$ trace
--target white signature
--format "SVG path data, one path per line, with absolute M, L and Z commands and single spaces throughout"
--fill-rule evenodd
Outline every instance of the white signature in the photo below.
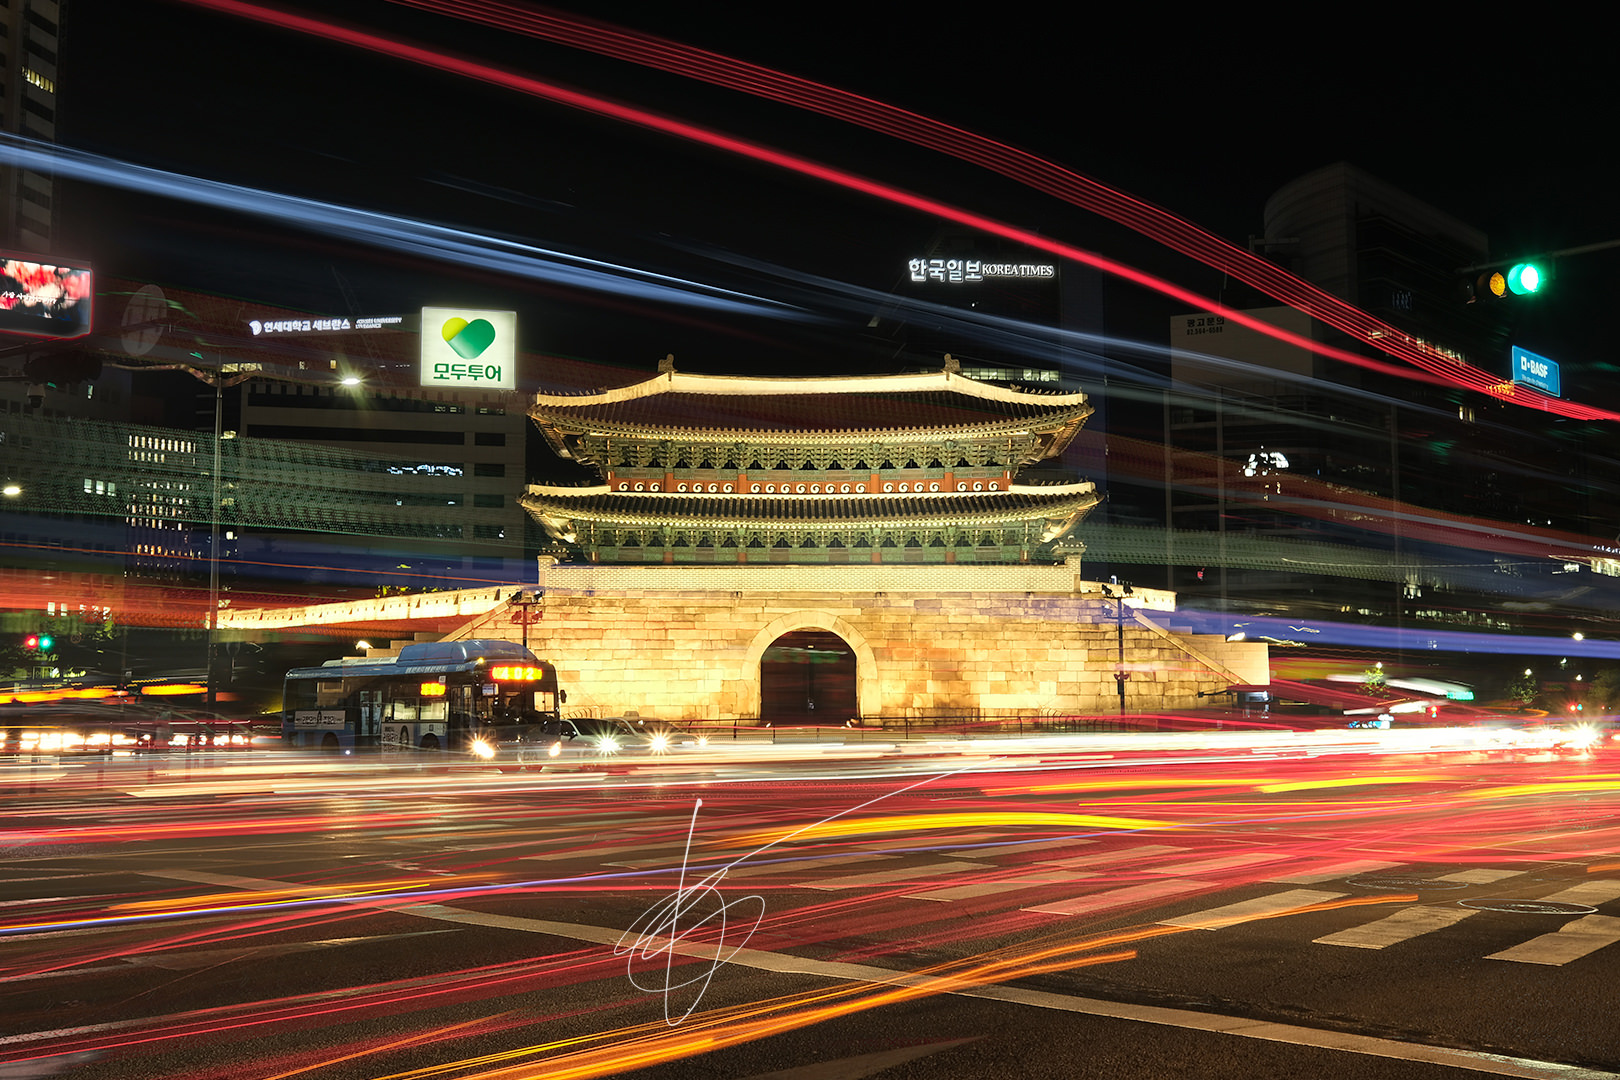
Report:
M 695 800 L 677 889 L 643 913 L 621 936 L 613 951 L 615 956 L 627 956 L 627 977 L 637 989 L 662 995 L 666 1023 L 675 1027 L 696 1009 L 716 972 L 740 952 L 757 930 L 765 914 L 764 898 L 756 893 L 726 902 L 717 887 L 729 871 L 747 860 L 812 829 L 938 779 L 983 767 L 979 765 L 932 775 L 794 830 L 716 869 L 689 886 L 686 879 L 692 838 L 702 799 Z M 708 965 L 691 977 L 676 981 L 674 968 L 676 953 L 710 959 Z M 714 927 L 712 955 L 707 947 L 682 945 L 686 939 L 710 926 Z M 637 967 L 637 961 L 651 960 L 663 956 L 661 978 Z M 672 997 L 682 990 L 690 990 L 684 1010 L 672 1004 Z M 741 939 L 731 944 L 728 934 L 742 933 Z

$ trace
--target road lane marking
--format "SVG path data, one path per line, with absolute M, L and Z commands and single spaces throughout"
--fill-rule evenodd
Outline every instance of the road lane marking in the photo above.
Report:
M 1477 913 L 1477 909 L 1457 907 L 1413 907 L 1396 912 L 1384 918 L 1314 939 L 1315 943 L 1370 949 L 1382 949 L 1420 935 L 1450 926 Z
M 1189 928 L 1215 930 L 1234 924 L 1263 918 L 1290 910 L 1341 898 L 1346 893 L 1296 889 L 1226 905 L 1173 918 L 1156 920 L 1160 924 Z
M 1620 940 L 1620 918 L 1598 914 L 1592 914 L 1571 921 L 1556 931 L 1542 935 L 1513 947 L 1490 955 L 1485 958 L 1549 966 L 1561 966 Z

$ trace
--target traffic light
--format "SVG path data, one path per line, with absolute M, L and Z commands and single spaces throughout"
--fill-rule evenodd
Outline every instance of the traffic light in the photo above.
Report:
M 25 649 L 29 651 L 48 652 L 54 647 L 54 640 L 49 634 L 30 634 L 25 636 L 23 644 Z
M 38 635 L 38 644 L 40 652 L 48 652 L 54 647 L 54 640 L 50 635 L 44 634 Z
M 40 641 L 38 635 L 27 635 L 24 639 L 23 645 L 26 650 L 38 650 Z
M 1533 262 L 1520 262 L 1503 267 L 1488 270 L 1472 282 L 1469 289 L 1469 302 L 1505 299 L 1511 296 L 1526 296 L 1538 294 L 1549 280 L 1549 272 L 1543 265 Z

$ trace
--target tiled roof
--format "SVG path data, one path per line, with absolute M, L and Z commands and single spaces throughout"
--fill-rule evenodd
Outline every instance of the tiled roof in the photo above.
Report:
M 534 409 L 558 427 L 608 427 L 620 430 L 670 430 L 749 433 L 791 431 L 885 432 L 919 430 L 935 434 L 1010 421 L 1037 426 L 1060 426 L 1076 414 L 1090 413 L 1089 405 L 1045 404 L 1036 399 L 1025 401 L 984 400 L 948 391 L 929 391 L 915 393 L 821 393 L 800 395 L 748 396 L 674 392 L 606 403 L 596 402 L 574 406 L 549 404 Z
M 851 498 L 778 496 L 658 495 L 639 493 L 603 493 L 598 489 L 578 495 L 559 494 L 556 490 L 531 491 L 519 499 L 523 506 L 543 516 L 659 526 L 688 523 L 712 525 L 824 524 L 835 527 L 854 524 L 897 525 L 915 521 L 968 523 L 1062 517 L 1094 505 L 1099 499 L 1089 485 L 1063 485 L 1050 494 L 1028 490 L 989 493 Z

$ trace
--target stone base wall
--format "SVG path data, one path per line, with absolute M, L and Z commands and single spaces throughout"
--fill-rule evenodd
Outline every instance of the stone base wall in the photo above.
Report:
M 1042 716 L 1116 712 L 1117 686 L 1121 634 L 1115 604 L 1083 595 L 979 592 L 759 592 L 673 589 L 587 590 L 547 587 L 528 641 L 536 654 L 557 663 L 570 708 L 592 708 L 607 716 L 631 710 L 671 720 L 726 719 L 753 721 L 760 712 L 760 657 L 780 636 L 796 630 L 819 629 L 839 635 L 855 652 L 860 719 L 974 713 L 986 716 Z M 1139 623 L 1127 605 L 1123 633 L 1127 711 L 1145 713 L 1208 704 L 1196 695 L 1238 682 L 1267 682 L 1267 647 L 1262 643 L 1229 643 L 1218 637 L 1193 638 Z M 492 636 L 491 628 L 476 621 L 458 636 Z

